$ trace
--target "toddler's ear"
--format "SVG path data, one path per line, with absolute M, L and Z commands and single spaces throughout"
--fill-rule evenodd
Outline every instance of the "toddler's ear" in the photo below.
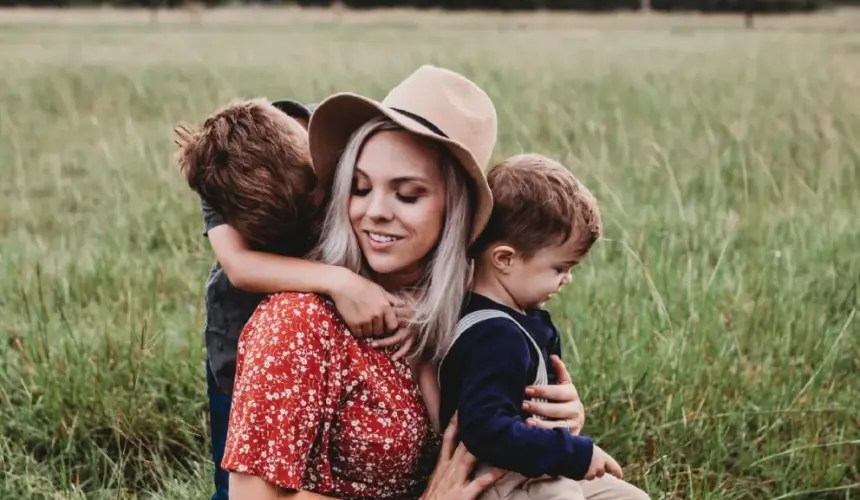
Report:
M 517 257 L 517 251 L 508 245 L 501 244 L 493 247 L 490 252 L 490 259 L 493 266 L 498 270 L 503 273 L 509 272 L 514 263 L 515 258 Z

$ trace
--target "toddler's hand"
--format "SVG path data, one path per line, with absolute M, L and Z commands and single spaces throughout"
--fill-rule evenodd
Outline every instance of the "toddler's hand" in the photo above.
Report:
M 358 337 L 375 336 L 396 331 L 400 323 L 396 314 L 398 306 L 402 306 L 402 302 L 375 283 L 354 273 L 348 271 L 339 277 L 337 284 L 333 286 L 330 295 L 344 321 L 349 328 L 352 334 Z
M 594 445 L 591 463 L 584 479 L 589 480 L 601 477 L 607 472 L 619 479 L 623 479 L 623 472 L 619 464 L 609 455 L 598 446 Z

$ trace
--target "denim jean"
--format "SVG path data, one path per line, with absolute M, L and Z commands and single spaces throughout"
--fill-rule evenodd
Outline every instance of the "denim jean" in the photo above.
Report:
M 221 468 L 221 461 L 224 455 L 231 405 L 231 395 L 224 393 L 218 386 L 207 360 L 206 365 L 209 406 L 211 450 L 212 458 L 214 465 L 214 476 L 213 476 L 215 491 L 210 500 L 228 500 L 228 487 L 229 473 Z

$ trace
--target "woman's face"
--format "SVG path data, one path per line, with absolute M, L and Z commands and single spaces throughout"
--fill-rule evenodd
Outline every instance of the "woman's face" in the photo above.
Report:
M 413 134 L 403 131 L 383 131 L 375 134 L 367 140 L 356 163 L 349 205 L 349 218 L 365 259 L 375 273 L 386 276 L 394 284 L 401 286 L 413 285 L 420 277 L 426 258 L 439 239 L 444 221 L 445 205 L 445 187 L 438 163 L 438 154 L 432 147 Z

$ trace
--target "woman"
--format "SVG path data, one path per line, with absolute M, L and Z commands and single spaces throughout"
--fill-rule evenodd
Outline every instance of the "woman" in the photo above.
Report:
M 432 426 L 433 418 L 416 374 L 424 373 L 414 361 L 396 360 L 367 341 L 350 335 L 330 301 L 314 294 L 284 293 L 266 298 L 246 326 L 240 344 L 231 421 L 223 467 L 231 472 L 231 496 L 237 500 L 288 497 L 299 499 L 328 498 L 470 498 L 498 476 L 498 472 L 470 483 L 465 472 L 475 461 L 461 448 L 453 452 L 450 432 L 438 464 L 438 437 Z M 438 354 L 457 321 L 468 277 L 466 248 L 485 226 L 493 203 L 484 174 L 496 138 L 496 113 L 490 98 L 470 80 L 450 71 L 424 65 L 400 84 L 381 103 L 353 94 L 339 94 L 324 101 L 315 110 L 309 129 L 311 155 L 321 183 L 331 186 L 331 200 L 316 258 L 363 273 L 395 294 L 409 298 L 415 306 L 413 354 Z

